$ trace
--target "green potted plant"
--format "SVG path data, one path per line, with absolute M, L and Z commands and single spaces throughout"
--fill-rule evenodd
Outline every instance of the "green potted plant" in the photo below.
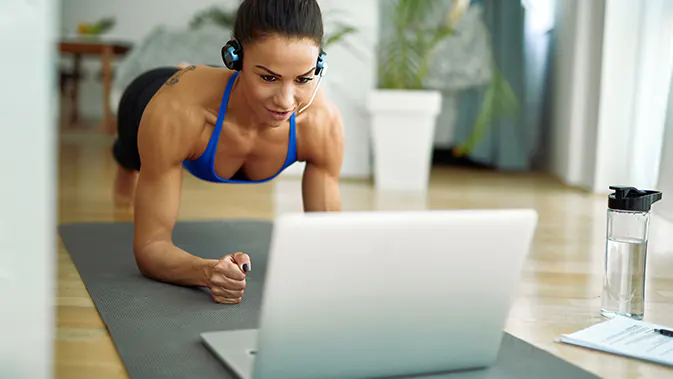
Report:
M 443 39 L 452 37 L 453 28 L 445 22 L 437 24 L 428 24 L 427 19 L 442 6 L 442 0 L 396 0 L 395 2 L 387 0 L 384 10 L 390 10 L 392 14 L 382 16 L 392 21 L 392 31 L 381 36 L 379 49 L 378 88 L 371 93 L 367 105 L 372 118 L 371 132 L 374 166 L 374 181 L 376 190 L 424 193 L 427 188 L 432 155 L 433 142 L 437 116 L 440 112 L 442 96 L 440 91 L 423 89 L 423 82 L 428 73 L 429 64 L 437 46 Z
M 438 12 L 444 13 L 445 0 L 391 0 L 385 4 L 392 14 L 382 16 L 392 21 L 392 32 L 382 36 L 379 55 L 379 87 L 371 94 L 368 106 L 372 116 L 371 138 L 374 155 L 374 177 L 377 190 L 402 190 L 422 193 L 426 191 L 432 159 L 436 121 L 441 109 L 441 91 L 425 89 L 423 84 L 428 74 L 428 69 L 438 45 L 455 34 L 453 27 L 469 5 L 469 0 L 453 0 L 446 18 L 437 24 L 427 23 Z M 453 149 L 454 156 L 467 156 L 484 136 L 495 118 L 515 114 L 519 109 L 519 99 L 494 62 L 491 75 L 480 109 L 467 140 Z

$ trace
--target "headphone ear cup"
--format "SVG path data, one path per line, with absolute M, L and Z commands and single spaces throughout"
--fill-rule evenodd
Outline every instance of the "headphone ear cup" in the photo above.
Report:
M 315 73 L 316 75 L 320 75 L 324 72 L 324 68 L 326 59 L 326 52 L 321 49 L 317 60 Z
M 223 45 L 221 52 L 222 60 L 225 66 L 226 67 L 230 69 L 231 69 L 231 62 L 228 56 L 227 50 L 228 48 L 228 44 L 224 46 Z
M 243 54 L 241 46 L 236 39 L 232 39 L 223 47 L 221 52 L 223 61 L 226 67 L 232 70 L 240 71 L 242 67 L 242 62 Z

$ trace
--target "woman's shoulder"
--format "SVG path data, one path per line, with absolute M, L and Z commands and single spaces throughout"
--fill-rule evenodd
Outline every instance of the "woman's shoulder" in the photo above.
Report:
M 146 149 L 150 148 L 174 152 L 176 156 L 183 158 L 189 155 L 200 139 L 204 125 L 205 117 L 204 112 L 194 105 L 185 104 L 174 98 L 167 96 L 163 98 L 156 98 L 155 104 L 148 105 L 142 117 L 139 129 L 139 142 L 144 141 L 141 145 Z M 140 150 L 144 148 L 139 145 Z
M 152 99 L 144 111 L 141 122 L 141 128 L 145 130 L 144 135 L 151 136 L 153 140 L 152 144 L 161 144 L 186 154 L 190 155 L 200 148 L 209 125 L 214 125 L 217 117 L 217 106 L 216 101 L 229 78 L 233 75 L 227 70 L 220 70 L 204 66 L 186 66 L 167 81 Z M 212 85 L 221 81 L 222 85 Z
M 322 133 L 332 129 L 341 127 L 341 113 L 336 103 L 331 99 L 321 90 L 319 90 L 310 106 L 297 116 L 297 127 L 301 129 L 305 129 Z
M 154 122 L 166 123 L 173 120 L 172 124 L 193 124 L 202 125 L 204 120 L 213 115 L 217 116 L 217 112 L 219 108 L 219 101 L 223 91 L 234 72 L 227 69 L 190 65 L 183 68 L 166 81 L 152 99 L 146 108 L 145 113 Z
M 297 116 L 297 131 L 298 139 L 304 160 L 319 159 L 319 156 L 332 150 L 341 150 L 343 143 L 343 123 L 341 113 L 337 104 L 324 94 L 319 91 L 315 98 L 313 103 L 303 112 Z
M 214 96 L 219 97 L 228 82 L 235 72 L 224 68 L 199 65 L 184 66 L 167 80 L 157 93 L 158 96 L 170 100 L 178 100 L 184 102 L 192 102 L 199 103 L 207 101 Z

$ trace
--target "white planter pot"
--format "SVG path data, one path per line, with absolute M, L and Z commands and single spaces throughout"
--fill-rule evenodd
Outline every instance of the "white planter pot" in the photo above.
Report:
M 375 186 L 378 191 L 388 191 L 422 193 L 427 191 L 437 117 L 441 109 L 442 92 L 421 90 L 376 90 L 369 97 L 367 107 L 372 116 L 371 138 L 374 157 L 374 178 Z

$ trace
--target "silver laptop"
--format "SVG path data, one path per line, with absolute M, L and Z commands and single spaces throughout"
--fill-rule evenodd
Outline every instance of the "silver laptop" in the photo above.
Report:
M 311 213 L 285 214 L 277 218 L 274 227 L 261 308 L 259 329 L 209 332 L 200 335 L 208 348 L 241 379 L 325 379 L 376 378 L 409 375 L 420 375 L 457 370 L 489 367 L 496 360 L 511 303 L 517 291 L 520 275 L 531 245 L 537 223 L 537 213 L 529 209 L 485 210 Z

